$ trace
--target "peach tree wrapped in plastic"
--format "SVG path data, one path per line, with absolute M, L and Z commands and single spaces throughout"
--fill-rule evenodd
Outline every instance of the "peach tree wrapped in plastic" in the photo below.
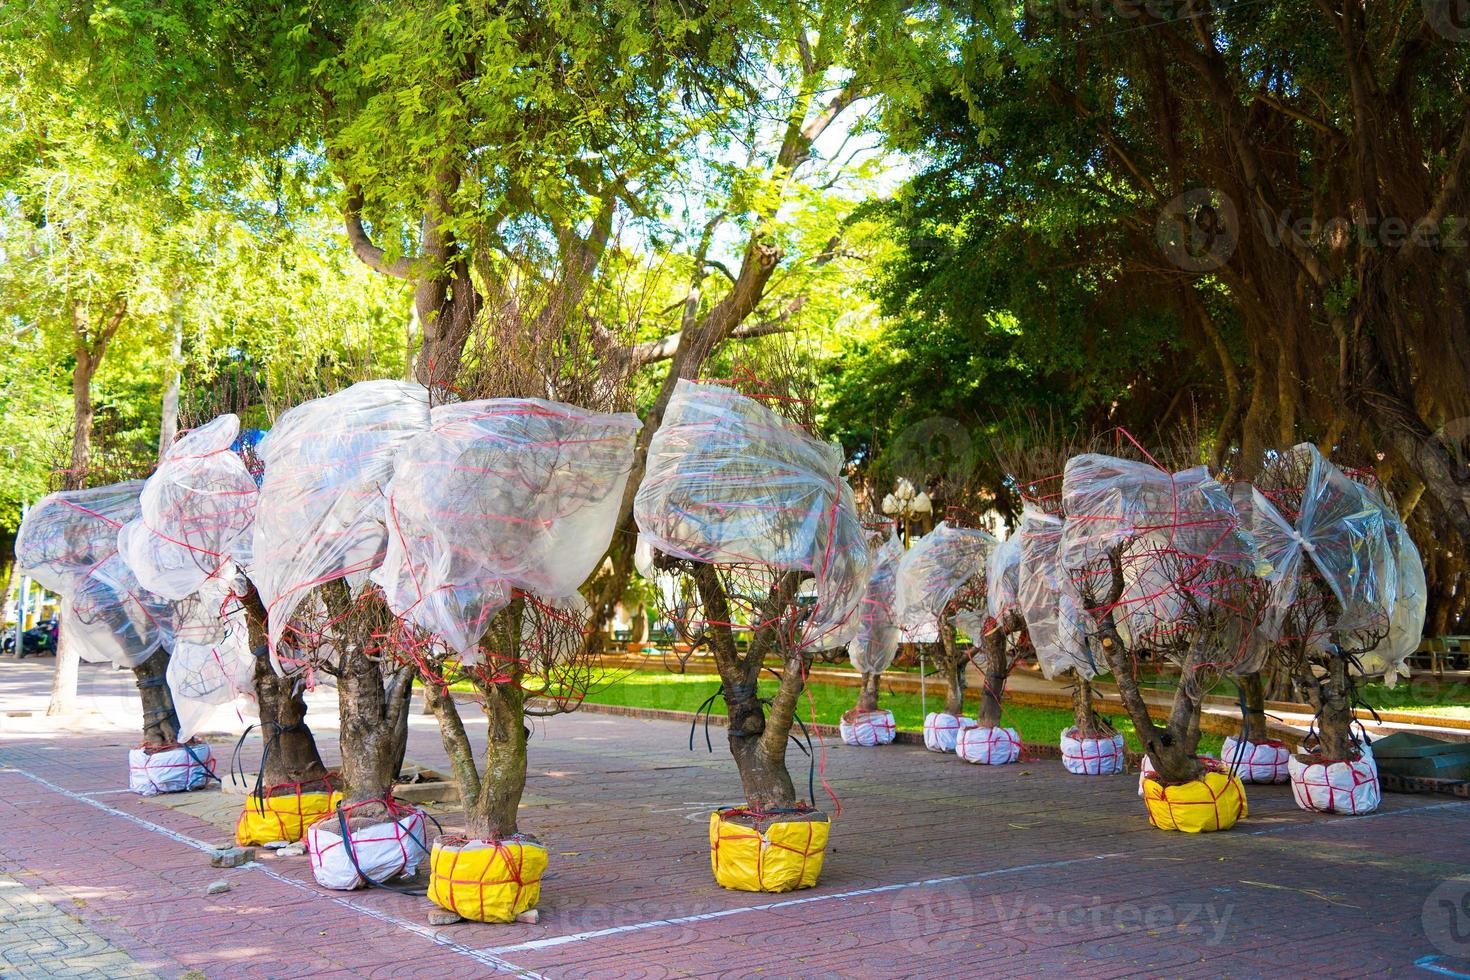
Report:
M 237 448 L 239 417 L 225 413 L 187 432 L 167 450 L 141 490 L 139 512 L 116 533 L 120 552 L 141 578 L 175 601 L 175 639 L 167 677 L 176 695 L 182 730 L 192 732 L 215 707 L 235 702 L 239 694 L 254 699 L 266 745 L 259 771 L 261 787 L 280 786 L 283 792 L 300 792 L 303 785 L 320 784 L 326 772 L 304 718 L 305 704 L 294 682 L 277 679 L 266 658 L 266 614 L 255 587 L 240 566 L 248 563 L 259 501 L 255 477 Z
M 439 841 L 432 853 L 430 897 L 443 906 L 483 921 L 508 921 L 536 899 L 547 855 L 535 839 L 519 832 L 517 810 L 525 779 L 528 698 L 546 698 L 528 710 L 542 713 L 575 706 L 587 689 L 589 665 L 582 656 L 590 608 L 578 592 L 607 549 L 630 472 L 639 422 L 631 413 L 609 414 L 536 398 L 498 398 L 434 406 L 428 428 L 404 445 L 387 491 L 388 545 L 383 563 L 372 575 L 400 626 L 393 635 L 394 655 L 423 675 L 465 807 L 468 841 Z M 480 767 L 447 684 L 453 675 L 467 679 L 490 720 L 484 767 Z
M 692 601 L 670 611 L 683 635 L 712 648 L 728 719 L 728 744 L 740 773 L 748 806 L 715 815 L 710 829 L 716 881 L 733 888 L 776 887 L 751 871 L 748 859 L 792 835 L 815 841 L 816 830 L 791 829 L 793 824 L 824 823 L 827 817 L 799 798 L 786 764 L 787 745 L 814 652 L 848 643 L 861 627 L 858 609 L 869 577 L 870 557 L 850 489 L 841 475 L 842 455 L 838 446 L 815 439 L 800 422 L 775 410 L 797 414 L 805 403 L 757 382 L 749 396 L 729 386 L 680 381 L 651 442 L 645 476 L 634 501 L 635 517 L 655 568 L 691 585 Z M 768 654 L 783 661 L 779 685 L 770 699 L 760 698 L 756 684 Z M 721 845 L 731 834 L 760 838 L 755 852 Z M 749 630 L 750 639 L 743 653 L 735 642 L 735 630 Z M 800 876 L 778 887 L 802 887 L 811 882 Z
M 1401 673 L 1404 661 L 1417 645 L 1424 618 L 1424 575 L 1417 551 L 1393 508 L 1363 473 L 1354 478 L 1328 460 L 1312 444 L 1301 444 L 1270 459 L 1252 491 L 1251 525 L 1263 557 L 1270 565 L 1271 600 L 1261 630 L 1271 646 L 1271 655 L 1305 692 L 1317 715 L 1303 752 L 1289 761 L 1289 772 L 1299 806 L 1336 812 L 1363 813 L 1376 808 L 1378 801 L 1377 769 L 1365 741 L 1355 733 L 1353 710 L 1359 676 L 1382 676 L 1392 684 Z
M 83 659 L 112 662 L 133 669 L 144 705 L 143 733 L 146 752 L 170 751 L 177 744 L 178 720 L 165 682 L 166 647 L 172 640 L 172 606 L 167 600 L 144 589 L 118 553 L 118 530 L 138 516 L 143 482 L 135 480 L 94 488 L 53 492 L 30 508 L 16 536 L 15 552 L 19 566 L 46 588 L 62 596 L 62 627 L 65 643 L 75 643 Z
M 897 569 L 904 552 L 901 542 L 892 534 L 874 551 L 870 575 L 858 610 L 858 634 L 848 645 L 849 660 L 861 676 L 862 683 L 857 705 L 842 716 L 840 727 L 843 739 L 849 744 L 864 745 L 888 744 L 894 740 L 896 730 L 892 713 L 878 708 L 879 677 L 892 663 L 900 642 L 900 632 L 896 623 L 894 606 Z
M 957 638 L 957 617 L 970 613 L 976 618 L 964 617 L 973 630 L 981 631 L 987 606 L 986 567 L 990 554 L 999 544 L 993 536 L 980 529 L 959 527 L 943 521 L 913 544 L 900 563 L 896 588 L 896 607 L 899 626 L 909 630 L 933 629 L 939 638 L 932 648 L 933 658 L 947 688 L 943 711 L 931 713 L 925 720 L 925 745 L 936 751 L 953 751 L 962 727 L 973 727 L 973 720 L 964 718 L 964 703 L 966 655 Z
M 1069 460 L 1064 474 L 1062 506 L 1066 516 L 1058 560 L 1076 584 L 1096 647 L 1112 669 L 1123 703 L 1156 770 L 1144 792 L 1148 800 L 1232 798 L 1219 820 L 1193 829 L 1224 829 L 1246 810 L 1233 804 L 1238 780 L 1229 775 L 1228 787 L 1206 784 L 1205 765 L 1196 757 L 1199 707 L 1208 688 L 1222 672 L 1244 672 L 1258 668 L 1263 650 L 1254 637 L 1261 582 L 1259 557 L 1228 492 L 1199 466 L 1173 474 L 1150 460 L 1086 453 Z M 1151 717 L 1137 683 L 1133 658 L 1140 649 L 1162 654 L 1178 664 L 1180 675 L 1169 720 L 1161 727 Z M 1160 816 L 1151 801 L 1150 818 L 1164 829 L 1192 829 Z M 1120 448 L 1132 442 L 1121 432 Z
M 381 564 L 387 548 L 386 495 L 397 457 L 409 441 L 429 429 L 430 392 L 414 382 L 369 381 L 296 405 L 282 413 L 256 450 L 264 465 L 248 569 L 266 616 L 270 662 L 290 689 L 331 677 L 338 689 L 342 758 L 342 799 L 350 808 L 349 827 L 371 835 L 394 805 L 390 794 L 404 754 L 413 669 L 392 660 L 386 640 L 395 622 L 379 591 L 368 584 L 368 575 Z M 325 792 L 331 788 L 315 770 L 294 781 L 296 793 Z M 287 726 L 267 734 L 267 756 L 272 742 Z M 304 718 L 291 727 L 305 728 Z

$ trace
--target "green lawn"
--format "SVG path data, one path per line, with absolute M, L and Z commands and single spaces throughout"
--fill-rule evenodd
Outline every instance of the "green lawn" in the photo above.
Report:
M 661 671 L 612 671 L 605 672 L 586 699 L 592 703 L 692 712 L 719 687 L 718 677 L 711 674 L 674 674 Z M 1014 705 L 1003 709 L 1003 725 L 1016 728 L 1025 742 L 1056 745 L 1061 731 L 1071 725 L 1071 713 L 1065 710 Z M 798 715 L 804 721 L 811 722 L 813 706 L 818 723 L 837 724 L 842 713 L 854 705 L 857 689 L 825 683 L 808 684 L 809 698 L 804 693 Z M 894 713 L 899 729 L 921 731 L 923 718 L 919 694 L 885 693 L 880 699 L 880 706 Z M 1111 720 L 1123 732 L 1130 750 L 1141 750 L 1131 723 L 1121 716 Z M 1201 738 L 1200 751 L 1218 754 L 1222 737 L 1205 733 Z M 929 699 L 930 711 L 942 705 L 942 688 L 936 684 Z M 760 682 L 761 696 L 773 694 L 777 683 L 773 677 Z M 967 713 L 974 717 L 974 703 L 967 705 Z M 716 701 L 716 711 L 723 711 L 723 703 Z

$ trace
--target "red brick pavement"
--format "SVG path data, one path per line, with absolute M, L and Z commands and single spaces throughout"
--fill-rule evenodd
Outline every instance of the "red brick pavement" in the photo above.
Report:
M 557 977 L 773 976 L 1356 976 L 1389 972 L 1470 976 L 1470 914 L 1452 931 L 1424 910 L 1462 895 L 1455 878 L 1470 871 L 1470 804 L 1437 797 L 1389 796 L 1381 813 L 1365 818 L 1322 817 L 1297 811 L 1286 787 L 1250 787 L 1251 817 L 1232 832 L 1194 837 L 1149 829 L 1131 777 L 1071 777 L 1052 759 L 990 769 L 902 745 L 872 750 L 826 745 L 826 777 L 842 801 L 819 888 L 782 896 L 756 896 L 719 890 L 710 873 L 706 837 L 709 806 L 738 798 L 738 779 L 727 756 L 688 752 L 686 726 L 586 713 L 536 723 L 523 827 L 546 840 L 553 857 L 537 925 L 428 927 L 425 899 L 381 892 L 329 893 L 314 886 L 305 859 L 263 858 L 255 868 L 213 870 L 202 850 L 227 835 L 185 813 L 125 793 L 125 737 L 6 737 L 0 751 L 0 870 L 72 914 L 146 969 L 166 977 L 398 976 L 407 971 L 450 978 L 519 970 Z M 432 719 L 415 717 L 409 756 L 443 764 Z M 205 886 L 223 878 L 233 886 L 227 894 L 206 898 Z

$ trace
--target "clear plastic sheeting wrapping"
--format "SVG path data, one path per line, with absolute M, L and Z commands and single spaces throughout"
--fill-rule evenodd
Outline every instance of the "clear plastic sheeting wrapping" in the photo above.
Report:
M 641 532 L 659 552 L 704 563 L 809 572 L 813 580 L 796 642 L 801 649 L 829 648 L 851 639 L 851 625 L 870 573 L 868 549 L 849 486 L 841 476 L 841 448 L 819 440 L 754 400 L 726 387 L 680 380 L 651 443 L 645 476 L 635 498 L 635 516 Z
M 1202 643 L 1214 650 L 1215 665 L 1238 672 L 1257 670 L 1266 650 L 1258 640 L 1248 598 L 1252 580 L 1263 571 L 1252 540 L 1229 492 L 1200 466 L 1172 474 L 1153 465 L 1097 454 L 1084 454 L 1068 460 L 1063 479 L 1063 506 L 1067 514 L 1058 560 L 1097 619 L 1110 615 L 1120 637 L 1133 649 L 1176 650 Z
M 552 600 L 571 597 L 592 572 L 608 546 L 633 460 L 635 438 L 641 424 L 632 414 L 607 414 L 537 399 L 494 399 L 434 407 L 428 429 L 404 446 L 389 490 L 387 555 L 372 579 L 382 586 L 390 608 L 397 615 L 439 637 L 462 655 L 471 658 L 490 621 L 518 589 Z
M 1174 475 L 1145 462 L 1086 452 L 1069 459 L 1064 470 L 1062 499 L 1067 521 L 1059 557 L 1062 567 L 1069 570 L 1092 568 L 1106 561 L 1108 551 L 1118 544 L 1146 533 L 1173 528 L 1180 496 L 1192 486 L 1208 479 L 1208 471 L 1202 465 Z
M 70 599 L 71 620 L 64 628 L 70 629 L 83 658 L 95 662 L 110 661 L 118 666 L 135 667 L 145 662 L 161 648 L 172 643 L 172 603 L 142 588 L 131 570 L 118 554 L 114 554 L 88 573 L 82 580 Z
M 20 566 L 45 587 L 62 595 L 66 630 L 84 659 L 130 667 L 142 664 L 171 639 L 171 607 L 167 600 L 144 589 L 117 550 L 119 528 L 139 515 L 143 481 L 130 481 L 98 488 L 52 493 L 30 510 L 17 536 L 16 553 Z
M 264 463 L 249 570 L 269 613 L 269 637 L 273 650 L 301 602 L 319 584 L 364 574 L 380 564 L 386 547 L 385 490 L 393 472 L 395 457 L 407 441 L 429 429 L 429 392 L 419 384 L 395 381 L 368 381 L 294 407 L 283 413 L 257 449 Z
M 1001 623 L 1009 616 L 1020 613 L 1019 587 L 1019 574 L 1022 545 L 1020 534 L 1013 533 L 992 550 L 987 563 L 987 613 L 994 622 Z
M 17 534 L 14 547 L 17 561 L 21 568 L 46 589 L 64 596 L 72 594 L 88 572 L 116 553 L 119 528 L 140 514 L 139 498 L 144 484 L 139 480 L 88 489 L 52 493 L 30 508 Z
M 947 608 L 964 587 L 978 577 L 983 578 L 988 557 L 999 542 L 984 530 L 956 527 L 943 522 L 914 543 L 900 562 L 896 588 L 896 609 L 900 625 L 911 630 L 936 624 L 946 615 Z
M 858 634 L 848 645 L 849 658 L 853 666 L 862 673 L 881 673 L 891 665 L 901 640 L 894 609 L 897 569 L 905 551 L 896 536 L 891 536 L 874 552 L 870 576 L 858 612 Z
M 1270 566 L 1271 602 L 1261 629 L 1270 640 L 1282 639 L 1308 561 L 1334 595 L 1340 610 L 1332 621 L 1312 625 L 1312 629 L 1342 634 L 1386 629 L 1398 586 L 1398 576 L 1385 522 L 1385 509 L 1375 497 L 1321 455 L 1314 445 L 1305 442 L 1288 451 L 1307 475 L 1295 521 L 1284 516 L 1267 494 L 1255 489 L 1252 495 L 1251 529 L 1264 562 Z
M 145 483 L 140 496 L 141 513 L 118 532 L 118 548 L 144 588 L 170 599 L 182 599 L 197 591 L 208 579 L 220 575 L 236 556 L 254 521 L 257 498 L 257 485 L 240 456 L 231 449 L 239 433 L 239 419 L 229 413 L 185 434 L 167 452 L 156 471 Z
M 185 740 L 193 735 L 216 708 L 236 702 L 240 697 L 252 695 L 255 659 L 249 646 L 248 628 L 243 609 L 231 596 L 231 590 L 244 584 L 217 578 L 209 581 L 195 594 L 174 604 L 174 640 L 166 676 L 180 722 L 180 739 Z
M 1020 540 L 1021 554 L 1018 575 L 1019 606 L 1041 669 L 1049 679 L 1072 669 L 1087 680 L 1099 673 L 1086 643 L 1085 618 L 1071 581 L 1059 568 L 1058 553 L 1064 529 L 1063 519 L 1028 504 L 1024 507 L 1021 522 L 1014 537 Z

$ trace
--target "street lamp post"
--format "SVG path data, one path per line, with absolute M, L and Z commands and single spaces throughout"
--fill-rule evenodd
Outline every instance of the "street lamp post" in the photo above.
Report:
M 933 514 L 932 502 L 925 491 L 916 489 L 912 482 L 905 478 L 899 478 L 894 491 L 886 495 L 881 503 L 881 511 L 898 522 L 901 528 L 901 538 L 905 547 L 909 547 L 911 536 L 911 525 L 916 522 L 926 522 Z M 920 642 L 919 649 L 921 696 L 921 712 L 927 718 L 927 692 L 924 651 L 925 645 Z

